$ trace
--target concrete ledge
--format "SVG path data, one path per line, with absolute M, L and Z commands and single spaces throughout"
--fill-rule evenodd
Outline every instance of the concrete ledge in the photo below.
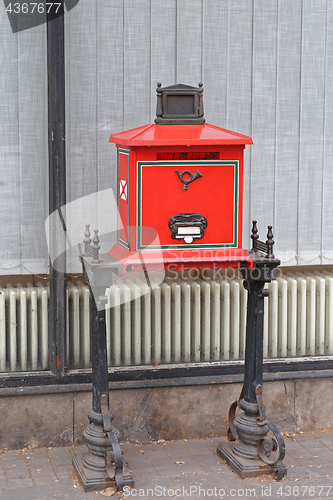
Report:
M 231 403 L 238 398 L 242 387 L 241 383 L 208 385 L 122 389 L 110 391 L 110 403 L 115 415 L 114 425 L 120 430 L 123 440 L 136 440 L 140 442 L 155 441 L 159 439 L 198 439 L 225 435 L 228 427 L 228 410 Z M 0 428 L 0 445 L 2 449 L 13 449 L 56 446 L 67 446 L 83 443 L 82 433 L 88 422 L 87 414 L 91 407 L 91 391 L 56 394 L 48 394 L 0 397 L 0 409 L 2 417 L 2 424 Z M 268 381 L 264 383 L 264 399 L 269 419 L 283 432 L 307 431 L 320 430 L 333 427 L 333 379 L 329 378 Z

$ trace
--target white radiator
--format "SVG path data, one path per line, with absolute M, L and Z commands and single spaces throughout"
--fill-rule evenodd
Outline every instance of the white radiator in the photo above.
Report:
M 161 284 L 155 284 L 152 280 L 150 288 L 143 277 L 131 275 L 119 280 L 106 291 L 114 306 L 106 312 L 108 355 L 110 366 L 219 361 L 243 359 L 245 354 L 245 337 L 247 292 L 242 285 L 242 280 L 238 278 L 201 279 L 193 281 L 186 279 L 167 279 Z M 264 358 L 291 357 L 333 354 L 333 272 L 286 274 L 269 284 L 270 296 L 265 301 L 264 340 Z M 49 288 L 39 285 L 35 287 L 0 288 L 0 371 L 44 370 L 50 367 L 48 321 Z M 85 368 L 90 366 L 90 298 L 88 288 L 82 284 L 76 285 L 69 283 L 67 290 L 67 350 L 68 366 L 72 368 Z
M 151 282 L 150 288 L 143 279 L 133 277 L 133 279 L 120 280 L 107 290 L 107 294 L 115 305 L 107 311 L 107 331 L 109 363 L 114 366 L 208 361 L 217 361 L 223 359 L 238 359 L 244 357 L 245 347 L 246 304 L 247 294 L 240 279 L 198 280 L 193 281 L 182 279 L 175 280 L 167 279 L 159 286 Z M 110 324 L 112 333 L 110 337 Z
M 247 292 L 242 285 L 242 280 L 238 278 L 232 279 L 227 278 L 190 281 L 182 279 L 175 280 L 167 279 L 159 286 L 152 284 L 150 289 L 142 279 L 123 280 L 111 287 L 107 293 L 116 305 L 107 312 L 109 364 L 115 366 L 229 360 L 245 359 L 245 340 Z M 270 292 L 269 298 L 265 300 L 264 333 L 264 358 L 292 357 L 333 354 L 333 274 L 328 272 L 302 273 L 292 274 L 287 274 L 267 285 Z M 110 340 L 110 323 L 113 332 Z M 126 305 L 120 303 L 127 299 Z
M 269 358 L 323 355 L 333 355 L 333 274 L 328 272 L 302 273 L 297 272 L 293 274 L 289 273 L 269 284 L 270 296 L 265 308 L 264 351 L 264 356 Z
M 46 369 L 49 367 L 49 345 L 48 322 L 48 300 L 49 290 L 41 285 L 36 287 L 30 286 L 24 288 L 19 285 L 16 289 L 9 285 L 5 288 L 0 287 L 0 371 L 20 371 Z

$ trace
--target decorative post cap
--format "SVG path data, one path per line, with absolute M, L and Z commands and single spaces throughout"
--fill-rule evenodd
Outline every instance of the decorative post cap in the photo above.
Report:
M 88 224 L 85 225 L 86 228 L 84 233 L 84 237 L 83 242 L 85 246 L 84 255 L 87 256 L 88 256 L 89 252 L 88 249 L 91 242 L 91 240 L 90 235 L 91 237 L 90 229 L 90 225 Z
M 100 248 L 99 241 L 100 241 L 99 238 L 98 234 L 99 230 L 94 230 L 93 245 L 92 244 L 93 257 L 92 264 L 97 264 L 100 262 L 99 259 L 99 251 L 101 247 Z
M 162 88 L 162 84 L 159 82 L 156 89 L 157 95 L 157 102 L 155 123 L 160 124 L 205 124 L 203 105 L 203 83 L 199 83 L 197 88 L 183 84 L 179 84 Z

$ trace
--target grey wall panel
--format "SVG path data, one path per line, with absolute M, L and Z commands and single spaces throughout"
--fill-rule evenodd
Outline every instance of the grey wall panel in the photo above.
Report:
M 98 27 L 97 20 L 98 2 L 85 1 L 81 2 L 71 11 L 65 15 L 65 44 L 65 54 L 66 84 L 68 85 L 66 109 L 67 114 L 66 127 L 66 158 L 67 180 L 67 205 L 64 215 L 72 246 L 68 255 L 66 264 L 68 272 L 76 273 L 80 270 L 74 236 L 75 231 L 84 233 L 84 223 L 90 223 L 94 218 L 91 212 L 96 213 L 96 202 L 85 206 L 85 221 L 81 220 L 82 214 L 77 205 L 69 203 L 98 191 L 98 149 L 97 145 L 98 129 L 97 117 L 98 107 L 98 94 L 97 89 L 98 75 L 97 52 L 97 39 Z
M 155 91 L 157 82 L 161 82 L 163 87 L 176 84 L 176 43 L 177 37 L 176 28 L 177 4 L 176 0 L 151 0 L 151 66 L 150 70 L 151 74 L 151 112 L 150 121 L 154 120 L 156 116 L 156 93 Z
M 130 129 L 150 123 L 151 101 L 151 78 L 150 74 L 151 58 L 151 19 L 150 0 L 124 0 L 124 129 Z
M 276 255 L 289 265 L 296 265 L 297 243 L 298 200 L 299 162 L 299 128 L 300 106 L 300 90 L 302 27 L 300 22 L 302 9 L 302 0 L 296 0 L 291 3 L 287 0 L 280 0 L 278 6 L 277 66 L 276 129 L 276 148 L 274 212 L 274 237 L 277 243 L 276 248 Z
M 264 2 L 258 0 L 254 0 L 253 23 L 254 30 L 253 49 L 253 84 L 252 107 L 252 136 L 254 143 L 252 151 L 251 180 L 251 216 L 258 221 L 259 233 L 261 237 L 266 236 L 266 226 L 274 223 L 275 172 L 276 124 L 276 60 L 277 54 L 276 50 L 277 32 L 277 0 L 268 0 Z
M 237 0 L 228 2 L 228 41 L 227 64 L 227 109 L 225 125 L 220 125 L 248 136 L 252 136 L 252 48 L 253 40 L 252 3 L 245 0 Z M 244 178 L 243 183 L 244 187 L 243 204 L 243 242 L 244 248 L 250 248 L 251 208 L 251 192 L 250 188 L 251 176 L 251 156 L 253 146 L 247 146 L 244 155 Z
M 227 48 L 227 95 L 226 104 L 227 110 L 225 123 L 220 125 L 246 135 L 251 135 L 252 131 L 252 108 L 251 104 L 252 92 L 252 48 L 253 40 L 252 3 L 245 0 L 237 0 L 235 1 L 229 1 L 228 6 L 227 29 L 228 29 Z
M 323 176 L 323 196 L 322 205 L 323 209 L 322 224 L 322 264 L 333 263 L 333 205 L 332 201 L 333 195 L 333 175 L 332 170 L 333 148 L 333 89 L 332 85 L 333 77 L 333 3 L 328 1 L 327 8 L 326 42 L 325 53 L 326 57 L 325 76 L 325 98 L 324 121 L 324 153 Z
M 177 0 L 177 52 L 176 56 L 177 62 L 177 73 L 176 75 L 177 83 L 183 83 L 189 85 L 197 86 L 202 79 L 202 38 L 203 16 L 203 0 Z
M 333 108 L 331 82 L 333 69 L 332 4 L 323 0 L 176 0 L 82 0 L 65 17 L 68 202 L 115 185 L 115 146 L 109 143 L 109 134 L 153 122 L 155 115 L 157 80 L 164 86 L 182 82 L 193 86 L 203 80 L 206 121 L 253 137 L 254 145 L 245 148 L 243 243 L 248 248 L 250 223 L 253 218 L 258 219 L 260 234 L 264 239 L 267 224 L 273 224 L 277 253 L 286 264 L 333 262 L 332 202 Z M 2 143 L 0 149 L 3 209 L 0 260 L 8 266 L 39 260 L 39 273 L 44 270 L 45 247 L 43 222 L 47 209 L 47 158 L 45 25 L 13 35 L 4 9 L 0 9 L 1 21 L 0 30 L 3 70 L 0 77 L 3 96 L 1 103 L 1 123 Z M 0 272 L 19 272 L 20 267 L 7 271 L 0 268 Z
M 65 15 L 65 23 L 69 25 L 69 29 L 65 29 L 70 38 L 65 41 L 65 56 L 68 60 L 66 67 L 69 72 L 66 79 L 69 85 L 68 102 L 69 114 L 66 135 L 67 139 L 66 146 L 67 152 L 68 202 L 97 191 L 98 187 L 97 170 L 97 82 L 98 78 L 97 67 L 97 11 L 98 3 L 85 0 L 80 2 L 72 11 Z
M 47 182 L 48 172 L 47 143 L 46 82 L 46 30 L 44 25 L 25 31 L 13 34 L 5 10 L 1 9 L 0 29 L 2 60 L 1 85 L 2 92 L 1 107 L 1 134 L 0 161 L 2 168 L 2 200 L 0 273 L 46 272 L 47 255 L 44 225 L 47 216 L 48 188 Z
M 65 65 L 65 122 L 66 144 L 66 158 L 67 180 L 67 186 L 66 193 L 67 199 L 71 199 L 71 181 L 70 172 L 71 168 L 70 139 L 71 103 L 70 101 L 71 91 L 71 77 L 70 68 L 71 64 L 70 59 L 71 27 L 71 22 L 70 20 L 74 13 L 70 12 L 65 15 L 64 21 Z
M 21 255 L 22 264 L 28 260 L 48 262 L 45 233 L 45 220 L 48 215 L 48 138 L 47 134 L 48 126 L 47 109 L 44 104 L 47 100 L 47 93 L 46 24 L 12 35 L 18 37 L 18 51 L 19 55 L 18 68 L 19 114 L 20 173 L 20 195 Z M 29 267 L 28 262 L 24 265 Z
M 19 135 L 18 76 L 18 39 L 13 34 L 3 5 L 0 11 L 0 29 L 1 65 L 3 69 L 0 74 L 1 102 L 0 100 L 1 114 L 0 126 L 1 138 L 0 151 L 1 173 L 1 179 L 0 183 L 1 189 L 2 210 L 0 222 L 1 238 L 0 270 L 1 274 L 21 271 L 17 267 L 12 271 L 12 267 L 20 262 L 20 231 L 21 227 L 20 216 L 20 169 L 19 158 L 20 152 Z
M 204 84 L 204 109 L 207 122 L 226 128 L 227 116 L 227 73 L 228 33 L 228 16 L 227 1 L 211 0 L 213 1 L 203 3 L 203 33 L 202 80 Z
M 306 0 L 303 5 L 302 36 L 301 91 L 299 182 L 298 253 L 302 263 L 321 264 L 319 255 L 321 246 L 322 230 L 321 220 L 322 210 L 323 140 L 325 65 L 326 16 L 326 0 Z
M 124 11 L 123 0 L 112 1 L 102 0 L 99 4 L 97 15 L 97 79 L 97 107 L 97 135 L 98 145 L 97 149 L 98 161 L 98 189 L 105 189 L 111 187 L 116 191 L 116 146 L 108 141 L 111 134 L 124 130 L 124 91 L 123 87 L 124 57 L 124 35 L 123 31 L 124 21 L 123 13 Z

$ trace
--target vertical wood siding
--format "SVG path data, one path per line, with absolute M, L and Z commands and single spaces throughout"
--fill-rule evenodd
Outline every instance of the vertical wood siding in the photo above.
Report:
M 115 147 L 108 142 L 109 134 L 153 122 L 155 114 L 155 85 L 160 80 L 163 86 L 178 83 L 194 85 L 203 80 L 205 115 L 208 122 L 252 136 L 255 144 L 245 149 L 243 247 L 249 247 L 250 220 L 256 218 L 263 238 L 268 224 L 273 224 L 277 254 L 287 265 L 333 263 L 333 175 L 331 166 L 333 157 L 333 4 L 324 0 L 123 0 L 81 0 L 75 9 L 65 15 L 68 202 L 102 189 L 115 188 L 116 160 Z M 45 25 L 13 35 L 5 12 L 1 9 L 0 35 L 4 70 L 0 75 L 2 98 L 2 145 L 0 149 L 4 210 L 2 220 L 1 261 L 17 264 L 30 259 L 40 260 L 40 273 L 45 253 L 43 226 L 47 205 L 47 146 Z

